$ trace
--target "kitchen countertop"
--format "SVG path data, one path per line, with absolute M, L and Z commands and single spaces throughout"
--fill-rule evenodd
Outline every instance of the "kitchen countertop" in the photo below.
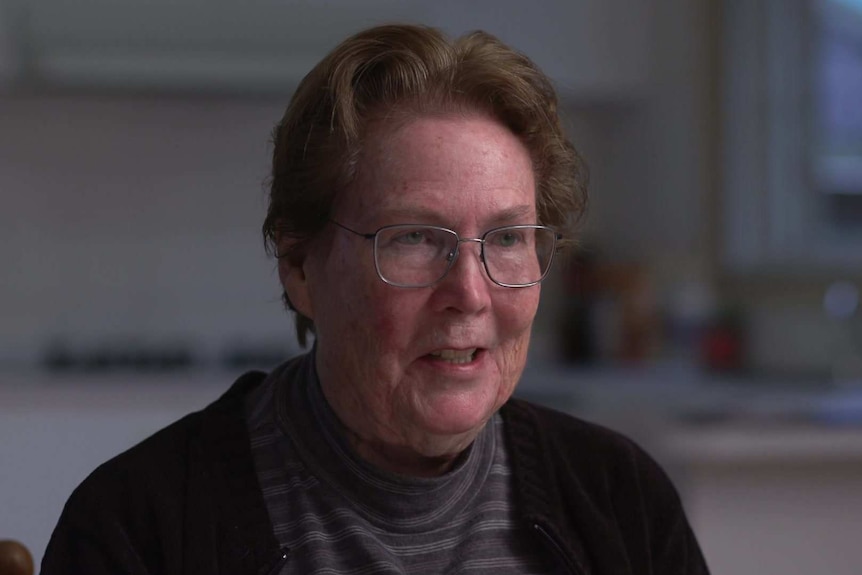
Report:
M 833 388 L 821 382 L 722 376 L 702 373 L 688 365 L 667 363 L 647 366 L 586 369 L 553 364 L 529 364 L 515 394 L 636 435 L 672 437 L 668 443 L 676 454 L 685 458 L 711 456 L 726 458 L 733 454 L 743 458 L 793 454 L 819 456 L 862 453 L 862 386 L 851 388 Z M 57 373 L 29 369 L 0 371 L 0 415 L 33 413 L 41 410 L 96 413 L 101 410 L 162 413 L 167 420 L 201 408 L 217 398 L 237 376 L 237 372 L 216 368 L 147 373 L 132 373 L 119 371 Z
M 739 470 L 742 464 L 769 465 L 773 463 L 820 468 L 823 461 L 862 462 L 861 390 L 832 389 L 820 384 L 779 383 L 704 375 L 684 366 L 668 364 L 639 368 L 574 369 L 560 365 L 528 365 L 517 394 L 621 431 L 639 442 L 663 464 L 685 493 L 696 493 L 689 484 L 694 468 L 706 469 L 711 478 L 716 465 L 728 470 Z M 96 373 L 72 372 L 60 374 L 30 369 L 0 370 L 0 462 L 4 462 L 0 482 L 0 532 L 22 539 L 39 558 L 63 505 L 72 489 L 97 465 L 187 413 L 202 408 L 224 392 L 238 373 L 222 369 L 201 369 L 155 373 L 104 372 Z

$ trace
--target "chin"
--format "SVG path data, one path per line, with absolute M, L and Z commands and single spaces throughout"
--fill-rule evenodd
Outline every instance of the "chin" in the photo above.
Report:
M 426 458 L 434 458 L 451 459 L 457 456 L 472 444 L 483 426 L 479 426 L 462 433 L 435 433 L 428 429 L 423 429 L 418 431 L 419 436 L 409 444 L 409 449 L 416 454 Z
M 415 417 L 421 422 L 423 431 L 430 436 L 441 438 L 450 437 L 454 439 L 468 437 L 471 442 L 498 407 L 496 403 L 484 398 L 465 398 L 456 396 L 451 398 L 435 398 L 430 409 Z

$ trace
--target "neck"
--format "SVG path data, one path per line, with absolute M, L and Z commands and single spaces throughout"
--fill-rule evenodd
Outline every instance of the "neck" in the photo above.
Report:
M 425 456 L 417 453 L 411 449 L 363 439 L 345 426 L 344 428 L 351 446 L 360 457 L 369 463 L 388 472 L 415 477 L 434 477 L 442 475 L 452 469 L 464 450 L 437 456 Z

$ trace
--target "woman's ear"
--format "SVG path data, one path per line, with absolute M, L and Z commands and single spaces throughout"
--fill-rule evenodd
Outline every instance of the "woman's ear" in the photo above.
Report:
M 312 311 L 310 292 L 306 270 L 308 261 L 308 251 L 306 242 L 277 234 L 276 239 L 279 277 L 285 293 L 292 307 L 298 312 L 313 321 L 314 317 Z

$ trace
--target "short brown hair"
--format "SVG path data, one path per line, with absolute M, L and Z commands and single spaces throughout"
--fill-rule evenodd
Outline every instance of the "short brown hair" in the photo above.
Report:
M 383 25 L 363 31 L 339 44 L 302 80 L 273 136 L 274 144 L 268 211 L 262 229 L 267 250 L 279 257 L 299 257 L 307 241 L 314 237 L 327 223 L 336 193 L 347 188 L 355 175 L 364 139 L 373 121 L 396 116 L 403 118 L 457 111 L 474 111 L 488 115 L 507 127 L 525 145 L 531 157 L 536 178 L 538 223 L 553 227 L 570 239 L 572 227 L 586 207 L 587 169 L 561 127 L 556 94 L 548 78 L 526 56 L 510 48 L 488 33 L 477 31 L 451 41 L 435 28 L 411 25 Z M 304 346 L 308 330 L 313 331 L 313 321 L 297 312 L 296 325 L 298 340 Z M 297 241 L 289 253 L 278 253 L 277 238 L 286 237 Z M 285 304 L 293 309 L 285 293 Z

